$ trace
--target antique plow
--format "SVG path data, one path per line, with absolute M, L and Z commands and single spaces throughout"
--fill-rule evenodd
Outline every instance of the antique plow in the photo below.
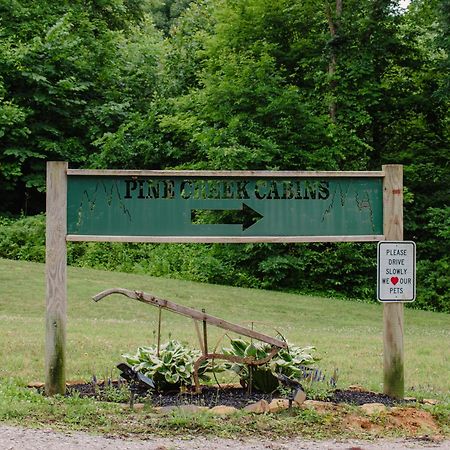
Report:
M 120 288 L 113 288 L 101 292 L 94 296 L 93 300 L 97 302 L 108 295 L 115 294 L 121 294 L 127 297 L 159 308 L 160 312 L 163 309 L 194 319 L 196 329 L 202 353 L 194 365 L 194 381 L 197 393 L 201 390 L 199 382 L 198 370 L 202 362 L 209 359 L 223 359 L 228 361 L 242 363 L 251 366 L 256 366 L 261 365 L 269 361 L 282 349 L 288 348 L 286 342 L 272 337 L 208 314 L 203 310 L 201 311 L 178 304 L 169 300 L 163 299 L 141 291 L 136 291 Z M 207 334 L 207 324 L 213 325 L 222 329 L 252 338 L 266 343 L 271 345 L 271 350 L 266 358 L 256 359 L 252 356 L 244 357 L 233 356 L 215 352 L 211 353 L 208 351 Z M 198 325 L 198 321 L 203 323 L 203 338 Z M 160 322 L 159 320 L 158 335 L 158 349 L 160 342 Z

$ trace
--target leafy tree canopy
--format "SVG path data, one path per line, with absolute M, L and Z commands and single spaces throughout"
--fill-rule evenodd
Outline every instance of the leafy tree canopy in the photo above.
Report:
M 444 231 L 448 225 L 450 191 L 449 104 L 449 36 L 450 8 L 448 0 L 412 0 L 406 11 L 401 9 L 397 0 L 143 0 L 38 1 L 0 0 L 0 191 L 2 212 L 42 212 L 45 160 L 68 160 L 72 167 L 130 168 L 307 169 L 349 170 L 380 169 L 383 163 L 403 163 L 405 178 L 405 238 L 417 241 L 422 288 L 419 304 L 439 310 L 448 297 L 449 238 Z M 269 287 L 316 289 L 319 272 L 328 275 L 320 288 L 349 295 L 371 297 L 373 249 L 347 245 L 211 247 L 199 253 L 216 267 L 228 267 L 221 279 L 215 268 L 211 280 Z M 322 261 L 327 254 L 327 264 L 311 266 L 310 261 Z M 357 270 L 351 260 L 359 260 Z

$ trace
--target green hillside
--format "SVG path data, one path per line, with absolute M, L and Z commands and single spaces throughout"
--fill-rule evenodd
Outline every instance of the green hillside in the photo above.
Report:
M 68 276 L 67 379 L 88 379 L 94 374 L 99 378 L 117 374 L 114 368 L 124 352 L 134 351 L 137 346 L 156 342 L 157 309 L 119 296 L 108 297 L 97 304 L 90 299 L 93 295 L 107 288 L 118 287 L 143 290 L 197 309 L 205 308 L 208 313 L 247 326 L 253 322 L 256 330 L 274 335 L 279 331 L 291 342 L 301 346 L 314 345 L 321 360 L 318 365 L 329 377 L 337 367 L 340 374 L 338 385 L 342 387 L 357 383 L 376 391 L 382 391 L 382 305 L 288 294 L 261 290 L 237 288 L 128 274 L 68 267 Z M 34 380 L 44 380 L 44 353 L 45 281 L 43 264 L 0 259 L 0 353 L 2 360 L 0 379 L 13 377 L 24 383 Z M 450 378 L 447 371 L 450 366 L 450 322 L 449 315 L 408 309 L 405 313 L 405 379 L 406 395 L 445 398 L 450 390 Z M 175 338 L 188 341 L 198 347 L 194 325 L 192 320 L 163 311 L 162 339 Z M 228 344 L 222 331 L 210 327 L 210 346 Z

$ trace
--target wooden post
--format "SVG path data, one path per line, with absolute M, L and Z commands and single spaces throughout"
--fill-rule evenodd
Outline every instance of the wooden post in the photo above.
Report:
M 383 316 L 384 372 L 384 393 L 395 398 L 404 398 L 404 362 L 403 339 L 403 303 L 399 302 L 397 303 L 384 303 Z M 385 165 L 383 168 L 385 175 L 383 185 L 383 203 L 384 215 L 383 224 L 385 239 L 389 241 L 403 240 L 403 165 Z
M 67 260 L 66 240 L 67 228 L 67 172 L 68 164 L 64 162 L 47 162 L 46 220 L 46 328 L 45 373 L 45 390 L 47 395 L 64 394 L 65 390 L 65 346 L 66 336 L 67 270 L 66 266 Z

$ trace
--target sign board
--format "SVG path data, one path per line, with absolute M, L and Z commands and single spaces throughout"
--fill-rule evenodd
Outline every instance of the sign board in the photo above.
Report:
M 157 176 L 148 172 L 143 176 L 134 176 L 130 173 L 116 176 L 72 175 L 68 177 L 67 214 L 68 240 L 81 240 L 82 236 L 122 236 L 124 241 L 129 237 L 156 237 L 161 242 L 170 242 L 170 237 L 184 237 L 186 241 L 198 241 L 204 237 L 228 238 L 234 237 L 242 241 L 252 242 L 257 238 L 283 238 L 287 241 L 295 241 L 295 237 L 315 236 L 322 237 L 350 236 L 354 240 L 375 240 L 383 237 L 383 199 L 382 178 L 373 176 L 347 177 L 310 177 L 262 175 L 254 176 L 245 173 L 240 176 L 227 175 L 224 171 L 215 176 L 177 176 L 173 175 Z
M 416 294 L 416 247 L 414 242 L 410 241 L 382 241 L 378 243 L 377 260 L 378 266 L 377 289 L 377 297 L 379 301 L 386 302 L 411 302 L 415 300 Z
M 65 393 L 65 350 L 67 295 L 67 241 L 172 242 L 350 242 L 396 240 L 400 242 L 381 242 L 379 248 L 379 300 L 383 300 L 384 392 L 393 397 L 402 398 L 404 394 L 403 359 L 403 301 L 413 301 L 415 296 L 415 268 L 414 243 L 402 242 L 403 236 L 403 169 L 401 165 L 384 165 L 382 171 L 348 172 L 252 171 L 158 171 L 132 170 L 91 170 L 69 169 L 67 162 L 47 162 L 46 248 L 46 339 L 45 362 L 47 395 Z M 384 245 L 391 245 L 391 254 Z

